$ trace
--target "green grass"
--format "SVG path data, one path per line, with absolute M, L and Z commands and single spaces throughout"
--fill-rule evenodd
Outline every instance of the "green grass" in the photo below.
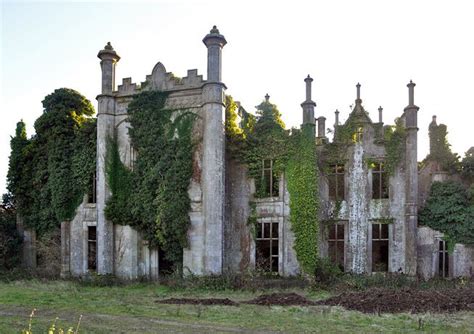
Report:
M 0 282 L 0 333 L 19 333 L 28 326 L 28 318 L 33 308 L 37 309 L 33 322 L 33 333 L 44 333 L 55 318 L 59 316 L 58 325 L 63 328 L 75 327 L 79 316 L 83 315 L 79 333 L 217 333 L 244 332 L 325 333 L 345 332 L 378 333 L 422 332 L 437 333 L 465 333 L 474 332 L 474 312 L 464 312 L 452 314 L 424 314 L 420 315 L 396 314 L 369 315 L 334 307 L 317 306 L 305 307 L 284 307 L 276 306 L 268 307 L 252 305 L 226 306 L 169 305 L 156 303 L 158 299 L 174 297 L 219 298 L 229 298 L 236 301 L 254 298 L 263 292 L 222 290 L 216 291 L 201 289 L 172 289 L 164 286 L 152 284 L 134 284 L 123 286 L 101 287 L 85 286 L 75 282 L 63 281 L 40 282 L 36 280 Z M 325 291 L 292 290 L 314 300 L 327 297 L 329 293 Z M 419 329 L 420 317 L 423 323 L 423 330 Z M 267 289 L 264 293 L 273 292 Z

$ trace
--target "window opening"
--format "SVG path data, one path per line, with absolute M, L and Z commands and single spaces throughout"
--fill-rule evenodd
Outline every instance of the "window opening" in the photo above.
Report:
M 388 224 L 374 223 L 372 226 L 372 272 L 388 272 L 388 267 L 389 235 L 388 229 L 389 225 Z
M 261 269 L 267 272 L 278 273 L 279 267 L 279 222 L 259 222 L 257 225 L 256 248 L 256 259 L 257 269 Z
M 97 269 L 97 239 L 96 226 L 88 226 L 88 234 L 87 238 L 88 242 L 88 269 L 94 271 Z
M 358 127 L 352 137 L 352 139 L 354 143 L 358 143 L 362 142 L 363 138 L 363 127 Z
M 330 174 L 328 175 L 329 187 L 329 199 L 337 201 L 344 200 L 344 194 L 345 190 L 344 177 L 345 176 L 344 165 L 340 164 L 337 164 L 330 166 Z
M 96 203 L 96 192 L 97 182 L 96 173 L 94 172 L 91 177 L 91 180 L 88 194 L 87 195 L 87 203 Z
M 262 185 L 263 197 L 271 197 L 279 195 L 278 179 L 278 175 L 274 170 L 274 164 L 273 160 L 265 159 L 267 160 L 262 160 Z
M 389 198 L 388 183 L 388 174 L 386 173 L 384 163 L 380 162 L 381 163 L 377 162 L 372 165 L 372 199 L 382 199 Z
M 444 278 L 449 277 L 449 261 L 448 246 L 447 242 L 443 240 L 439 240 L 439 270 L 438 272 L 439 276 Z
M 344 241 L 344 232 L 345 226 L 341 222 L 337 224 L 333 224 L 329 226 L 328 244 L 328 248 L 329 256 L 330 260 L 336 265 L 344 272 L 344 250 L 345 246 Z

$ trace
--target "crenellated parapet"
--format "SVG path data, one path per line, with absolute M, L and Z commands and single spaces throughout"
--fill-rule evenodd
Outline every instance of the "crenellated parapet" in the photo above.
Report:
M 123 78 L 121 86 L 119 84 L 117 90 L 112 93 L 118 97 L 123 97 L 137 94 L 143 91 L 154 90 L 174 92 L 175 91 L 182 91 L 200 89 L 206 81 L 204 80 L 202 75 L 199 75 L 197 69 L 191 69 L 187 71 L 187 76 L 181 78 L 176 76 L 171 72 L 167 72 L 164 66 L 161 62 L 158 62 L 153 69 L 151 74 L 146 76 L 146 80 L 139 85 L 135 83 L 133 83 L 131 78 Z

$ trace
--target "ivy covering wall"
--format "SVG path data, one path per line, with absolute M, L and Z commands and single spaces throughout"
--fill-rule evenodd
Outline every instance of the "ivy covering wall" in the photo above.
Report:
M 153 246 L 157 246 L 163 251 L 167 259 L 178 264 L 182 261 L 182 251 L 187 245 L 187 231 L 190 225 L 189 213 L 190 209 L 190 200 L 187 192 L 193 171 L 193 147 L 192 132 L 195 114 L 184 110 L 171 110 L 164 108 L 167 96 L 166 92 L 150 91 L 135 95 L 128 108 L 130 126 L 129 133 L 132 146 L 138 155 L 132 171 L 121 162 L 116 138 L 110 138 L 106 168 L 108 180 L 112 195 L 107 204 L 105 212 L 108 219 L 117 224 L 130 224 L 140 230 Z
M 288 183 L 288 189 L 290 196 L 290 218 L 292 229 L 295 235 L 295 243 L 294 248 L 301 267 L 302 271 L 308 274 L 314 274 L 316 269 L 318 258 L 318 245 L 319 223 L 318 219 L 320 203 L 319 202 L 318 172 L 316 150 L 316 144 L 311 125 L 305 125 L 301 132 L 297 132 L 292 135 L 292 143 L 291 154 L 287 164 L 286 171 Z
M 467 190 L 461 183 L 453 181 L 445 182 L 434 182 L 431 187 L 430 193 L 425 206 L 419 213 L 419 220 L 420 224 L 428 226 L 443 233 L 451 248 L 456 243 L 461 243 L 469 245 L 474 245 L 474 192 Z
M 240 109 L 242 123 L 238 128 L 235 115 L 237 110 L 231 97 L 227 97 L 226 121 L 227 139 L 227 149 L 232 155 L 245 163 L 248 167 L 249 175 L 255 182 L 255 199 L 270 196 L 265 193 L 262 175 L 263 160 L 272 160 L 274 171 L 279 175 L 284 173 L 287 183 L 290 196 L 290 216 L 291 228 L 295 235 L 295 249 L 302 271 L 307 274 L 313 275 L 318 261 L 319 202 L 318 197 L 318 182 L 316 150 L 316 144 L 312 128 L 305 127 L 300 131 L 293 128 L 291 132 L 286 130 L 277 106 L 266 100 L 257 106 L 256 117 Z M 255 209 L 255 203 L 251 202 L 251 214 L 249 218 L 249 225 L 258 224 Z
M 96 150 L 96 121 L 93 117 L 94 109 L 90 101 L 79 93 L 71 89 L 61 88 L 46 96 L 42 103 L 44 108 L 43 114 L 37 119 L 34 125 L 36 134 L 27 140 L 25 123 L 21 120 L 17 125 L 15 136 L 11 140 L 11 151 L 7 181 L 7 186 L 18 214 L 23 220 L 25 226 L 35 229 L 40 236 L 44 233 L 59 226 L 61 221 L 70 220 L 74 217 L 76 208 L 82 200 L 84 195 L 92 185 L 92 177 L 95 172 Z

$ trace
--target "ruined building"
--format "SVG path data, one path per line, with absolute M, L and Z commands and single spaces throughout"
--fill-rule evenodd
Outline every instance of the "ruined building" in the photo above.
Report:
M 298 275 L 300 269 L 294 249 L 295 238 L 291 227 L 288 189 L 285 173 L 271 179 L 267 198 L 254 198 L 255 187 L 245 165 L 225 154 L 225 135 L 223 129 L 226 85 L 221 80 L 223 47 L 228 43 L 215 27 L 202 39 L 208 51 L 206 80 L 195 70 L 189 70 L 186 77 L 178 80 L 158 62 L 140 86 L 127 77 L 116 88 L 115 81 L 115 67 L 120 58 L 109 42 L 99 53 L 102 75 L 102 91 L 98 96 L 96 197 L 81 203 L 74 220 L 61 224 L 62 248 L 62 275 L 82 276 L 91 271 L 132 279 L 143 277 L 154 279 L 158 278 L 162 261 L 159 250 L 150 247 L 141 233 L 129 226 L 115 225 L 106 219 L 104 211 L 110 192 L 106 180 L 105 159 L 107 146 L 106 139 L 115 134 L 122 162 L 132 169 L 136 154 L 128 135 L 127 107 L 134 95 L 146 90 L 157 90 L 169 93 L 166 108 L 186 108 L 200 116 L 194 130 L 196 138 L 200 138 L 194 157 L 200 176 L 192 178 L 188 192 L 191 202 L 191 227 L 188 232 L 189 247 L 183 251 L 183 271 L 199 275 L 245 272 L 254 269 L 260 260 L 270 264 L 265 269 L 284 276 Z M 419 199 L 427 196 L 419 193 L 419 189 L 426 193 L 431 182 L 440 178 L 440 173 L 422 170 L 423 187 L 421 186 L 417 160 L 418 110 L 414 98 L 414 82 L 408 83 L 408 104 L 401 114 L 396 127 L 404 131 L 404 151 L 396 163 L 384 142 L 384 124 L 380 107 L 377 121 L 372 120 L 364 109 L 358 83 L 355 104 L 345 124 L 339 124 L 339 114 L 337 110 L 332 143 L 326 136 L 325 116 L 314 117 L 316 104 L 311 97 L 311 77 L 306 80 L 306 99 L 302 104 L 303 124 L 311 124 L 315 130 L 319 174 L 319 199 L 321 204 L 320 231 L 318 246 L 320 256 L 329 258 L 342 269 L 356 273 L 395 272 L 432 277 L 439 273 L 440 261 L 449 257 L 449 276 L 471 276 L 474 264 L 474 249 L 458 244 L 449 256 L 444 247 L 441 234 L 428 228 L 417 226 Z M 257 234 L 252 233 L 247 223 L 251 210 L 250 201 L 254 201 L 257 218 Z M 263 160 L 261 176 L 272 175 L 272 160 Z M 337 145 L 349 137 L 351 144 Z

